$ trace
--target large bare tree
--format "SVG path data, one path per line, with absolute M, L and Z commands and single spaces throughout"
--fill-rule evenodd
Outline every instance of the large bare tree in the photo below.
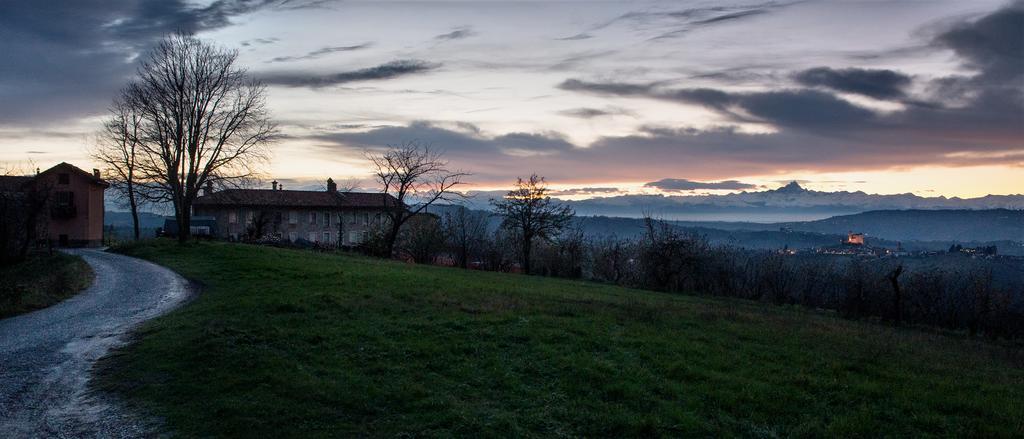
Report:
M 527 179 L 519 178 L 514 189 L 508 192 L 506 196 L 499 200 L 490 200 L 496 212 L 504 217 L 502 226 L 513 233 L 521 245 L 520 253 L 522 270 L 526 274 L 530 274 L 531 264 L 531 252 L 534 239 L 549 240 L 557 235 L 571 223 L 575 213 L 569 206 L 553 201 L 548 194 L 549 190 L 544 178 L 534 174 Z
M 384 256 L 390 257 L 394 255 L 395 243 L 402 227 L 408 219 L 421 212 L 434 203 L 441 200 L 451 200 L 463 197 L 461 193 L 454 191 L 454 188 L 462 184 L 469 173 L 450 170 L 441 153 L 430 146 L 416 141 L 411 141 L 396 145 L 388 145 L 387 149 L 381 152 L 365 154 L 374 166 L 374 176 L 384 193 L 394 196 L 398 202 L 398 206 L 385 206 L 388 223 L 385 227 L 384 234 L 385 243 Z M 415 200 L 415 206 L 409 206 Z
M 246 71 L 236 65 L 237 51 L 225 49 L 188 35 L 176 34 L 166 38 L 157 45 L 138 69 L 138 78 L 124 89 L 119 99 L 138 119 L 137 132 L 131 136 L 135 150 L 133 174 L 133 186 L 153 201 L 172 202 L 177 220 L 179 241 L 186 241 L 190 237 L 191 206 L 208 182 L 221 186 L 253 178 L 258 167 L 269 158 L 269 146 L 277 129 L 268 117 L 265 101 L 265 87 L 259 82 L 248 77 Z
M 122 99 L 118 98 L 112 104 L 109 117 L 104 123 L 103 129 L 98 136 L 96 146 L 92 152 L 93 159 L 102 167 L 103 177 L 119 195 L 119 201 L 129 208 L 133 222 L 133 235 L 135 240 L 140 239 L 140 231 L 138 210 L 140 205 L 146 198 L 137 184 L 137 149 L 140 137 L 139 131 L 142 120 L 140 113 L 136 111 Z

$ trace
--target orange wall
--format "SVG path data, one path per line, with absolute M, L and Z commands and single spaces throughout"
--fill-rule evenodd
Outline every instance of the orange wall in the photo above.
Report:
M 55 202 L 57 192 L 68 191 L 74 193 L 73 202 L 77 210 L 74 218 L 62 219 L 53 218 L 48 208 L 43 214 L 47 220 L 47 228 L 46 233 L 49 239 L 56 242 L 61 234 L 67 234 L 71 245 L 102 245 L 104 205 L 104 187 L 93 183 L 91 179 L 71 170 L 57 169 L 40 176 L 37 182 L 51 188 L 50 200 L 51 204 Z M 67 173 L 69 177 L 69 184 L 59 184 L 58 174 Z

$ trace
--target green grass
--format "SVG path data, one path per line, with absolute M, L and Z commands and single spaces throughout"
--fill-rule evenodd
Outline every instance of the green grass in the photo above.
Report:
M 5 267 L 0 267 L 0 318 L 16 315 L 47 307 L 66 299 L 86 288 L 92 283 L 93 273 L 90 267 L 81 257 L 55 252 L 51 254 L 42 253 L 30 253 L 24 261 Z
M 125 395 L 135 404 L 163 417 L 171 430 L 185 436 L 341 437 L 348 436 L 1019 436 L 1024 434 L 1024 376 L 1018 351 L 965 338 L 844 320 L 822 313 L 736 301 L 638 291 L 592 283 L 413 265 L 359 257 L 216 243 L 176 244 L 151 242 L 121 249 L 124 253 L 161 263 L 205 285 L 196 301 L 143 327 L 135 344 L 105 360 L 100 387 Z

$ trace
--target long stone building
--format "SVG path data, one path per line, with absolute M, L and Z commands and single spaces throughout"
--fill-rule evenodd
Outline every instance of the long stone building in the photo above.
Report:
M 373 228 L 382 226 L 386 220 L 385 210 L 403 208 L 395 197 L 384 193 L 339 192 L 333 179 L 327 179 L 327 189 L 323 191 L 284 190 L 274 181 L 270 189 L 227 189 L 215 192 L 208 185 L 204 194 L 193 202 L 193 218 L 209 217 L 217 225 L 210 233 L 218 238 L 235 240 L 247 238 L 263 238 L 272 237 L 293 242 L 302 240 L 328 245 L 353 246 L 365 241 Z

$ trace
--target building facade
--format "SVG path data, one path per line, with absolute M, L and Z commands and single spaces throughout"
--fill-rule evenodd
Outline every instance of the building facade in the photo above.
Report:
M 10 193 L 19 193 L 45 201 L 45 207 L 38 211 L 38 235 L 34 239 L 62 247 L 100 246 L 103 242 L 104 200 L 104 191 L 110 185 L 100 177 L 98 169 L 90 173 L 67 163 L 61 163 L 33 176 L 14 176 L 0 177 L 5 180 L 0 186 Z
M 391 209 L 404 208 L 392 195 L 380 193 L 339 192 L 334 181 L 328 178 L 326 191 L 282 190 L 275 181 L 270 189 L 228 189 L 215 192 L 208 185 L 204 194 L 195 200 L 193 207 L 193 216 L 212 218 L 217 225 L 211 233 L 217 238 L 233 240 L 274 238 L 293 242 L 306 241 L 323 245 L 340 246 L 355 246 L 365 241 L 373 230 L 385 224 L 387 211 Z

